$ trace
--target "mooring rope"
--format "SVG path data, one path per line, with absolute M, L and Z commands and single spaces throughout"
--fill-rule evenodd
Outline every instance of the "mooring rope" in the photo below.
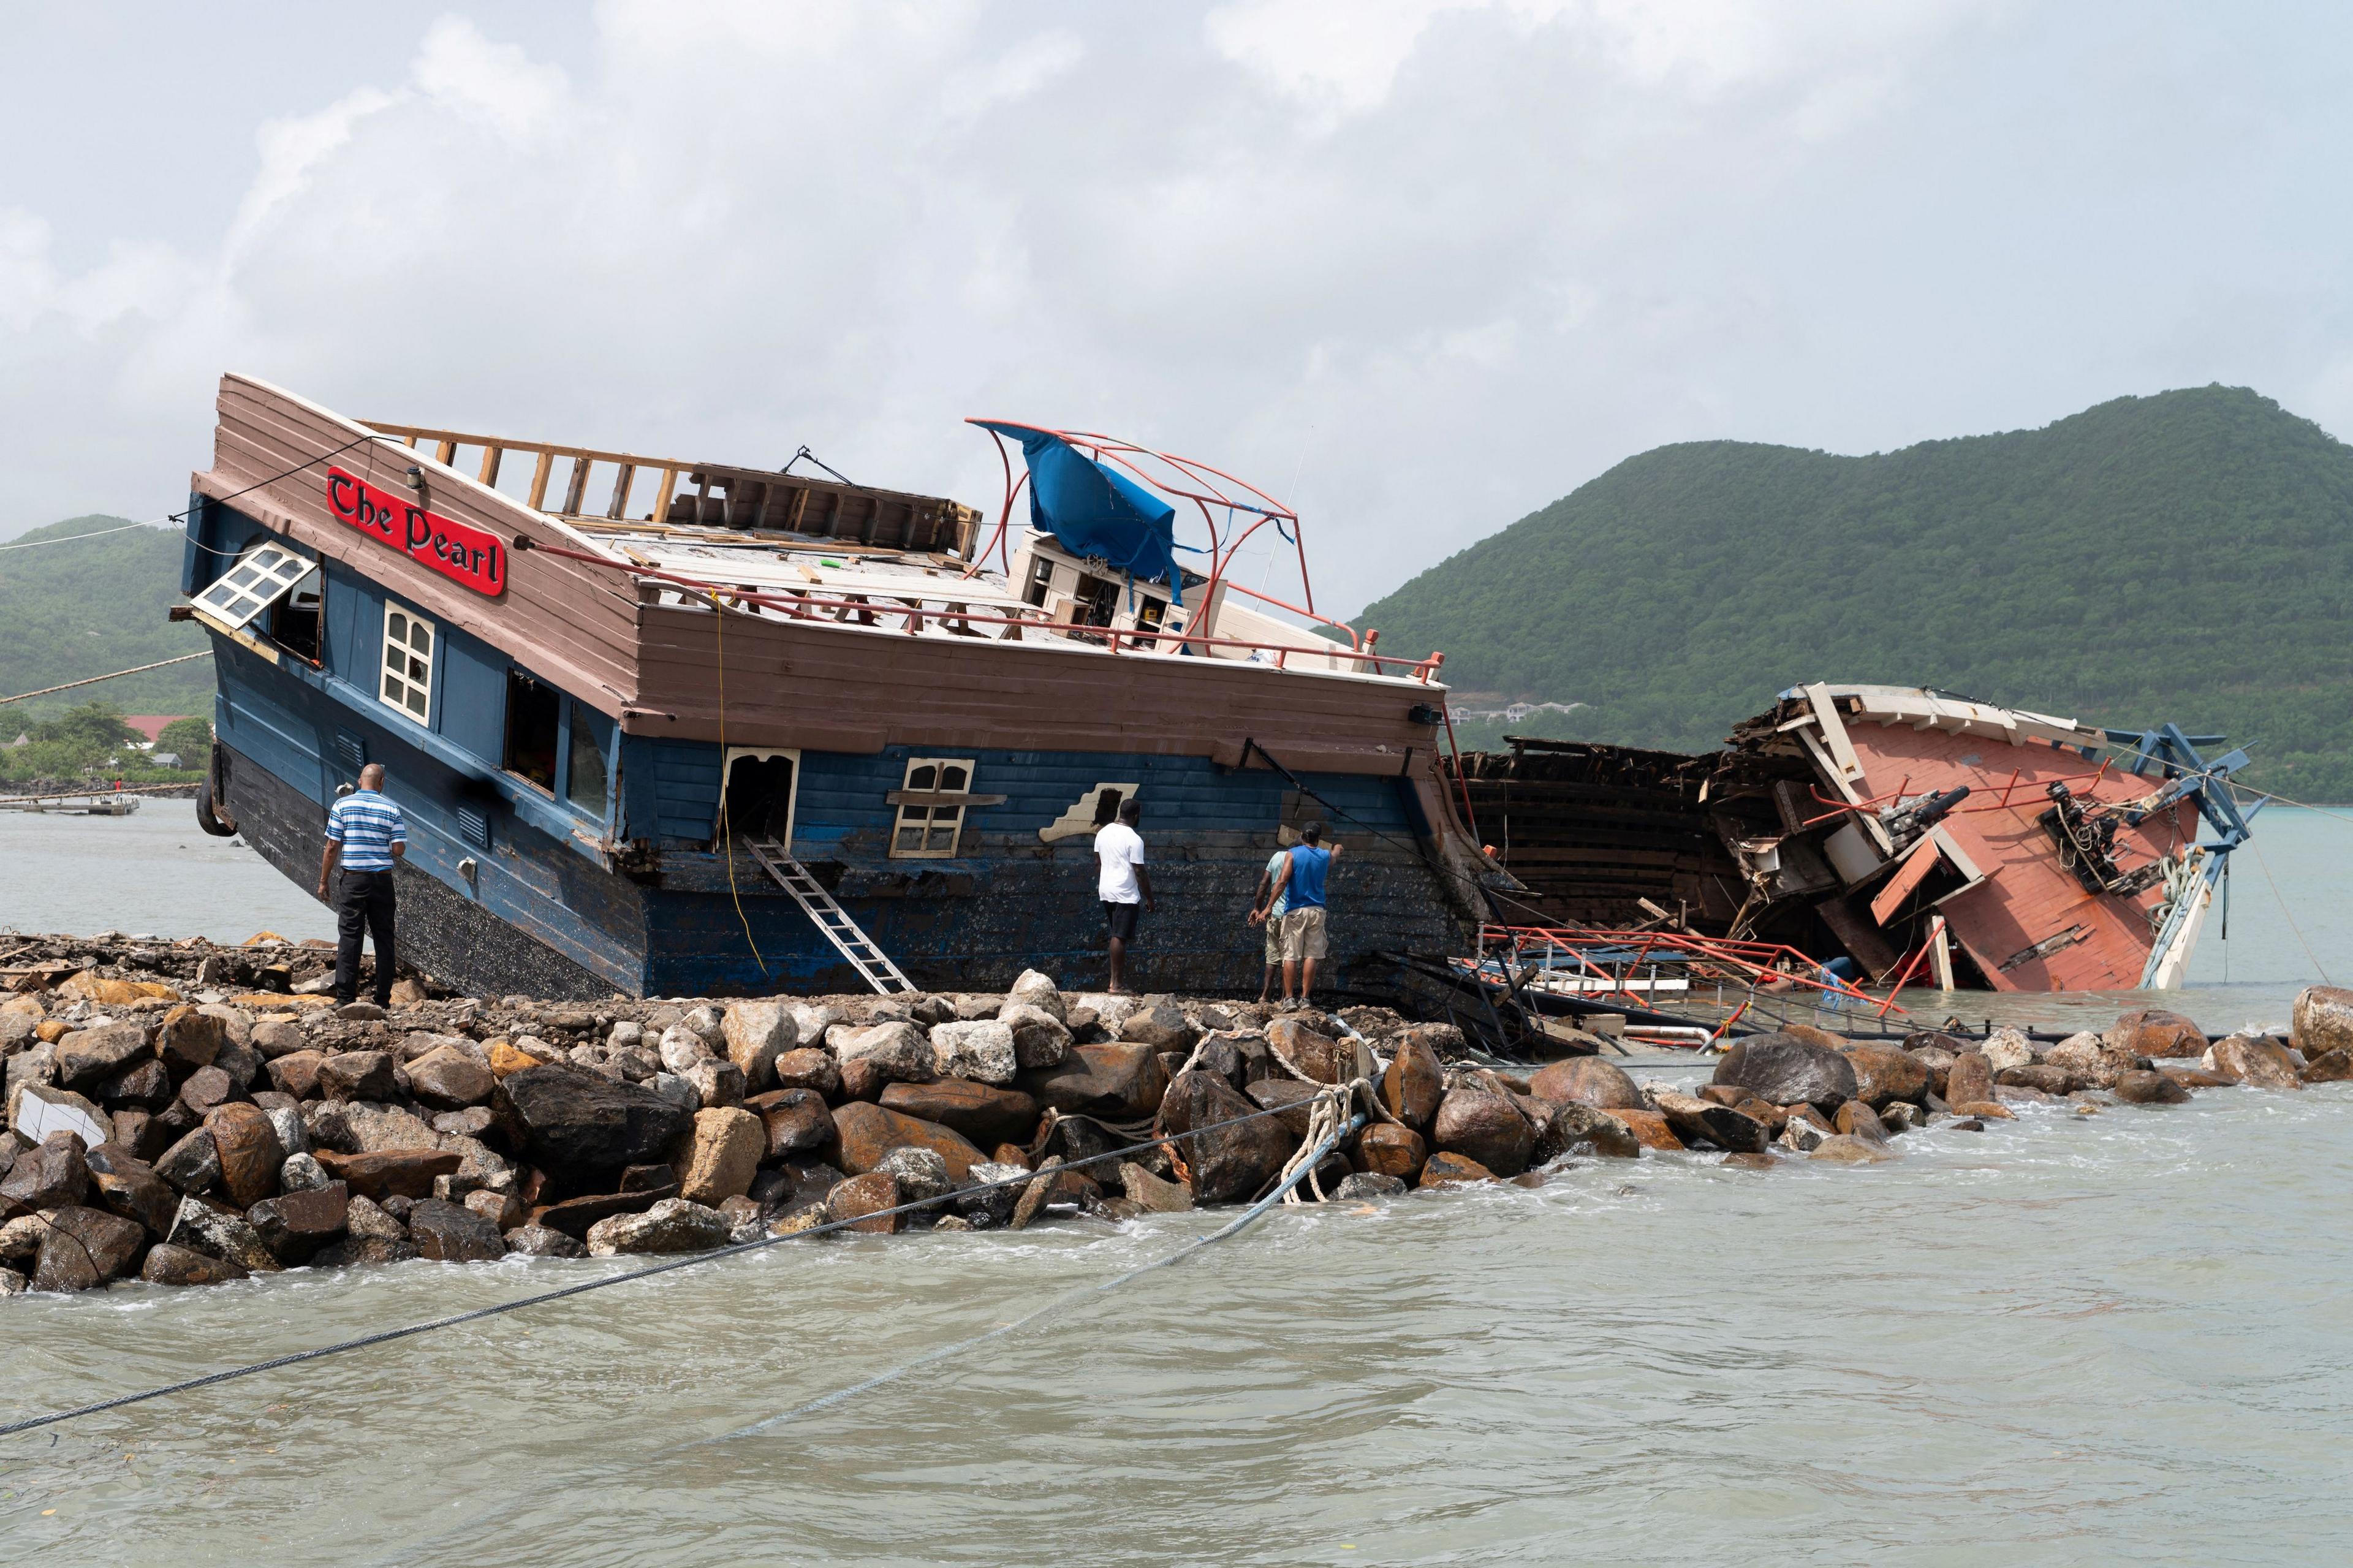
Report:
M 364 1335 L 47 1414 L 0 1425 L 2 1438 L 114 1409 L 218 1384 L 277 1369 L 417 1336 L 766 1248 L 786 1242 L 812 1238 L 872 1220 L 942 1207 L 955 1196 L 1027 1184 L 1042 1173 L 1033 1171 L 955 1190 L 955 1194 L 906 1203 L 849 1218 L 830 1221 L 781 1236 L 768 1236 L 611 1276 L 544 1291 L 508 1301 Z M 1056 1170 L 1071 1170 L 1125 1157 L 1198 1134 L 1286 1113 L 1293 1105 L 1265 1109 L 1065 1163 Z

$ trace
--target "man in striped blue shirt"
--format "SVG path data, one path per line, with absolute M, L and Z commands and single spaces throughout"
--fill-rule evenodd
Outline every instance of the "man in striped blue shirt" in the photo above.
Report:
M 375 961 L 373 991 L 375 1005 L 388 1010 L 396 961 L 394 866 L 406 853 L 405 818 L 398 806 L 381 793 L 385 770 L 377 763 L 362 768 L 356 791 L 337 800 L 329 809 L 317 895 L 332 903 L 337 916 L 338 942 L 334 994 L 339 1006 L 355 1001 L 364 932 L 373 938 Z M 330 886 L 340 863 L 341 876 L 330 901 Z

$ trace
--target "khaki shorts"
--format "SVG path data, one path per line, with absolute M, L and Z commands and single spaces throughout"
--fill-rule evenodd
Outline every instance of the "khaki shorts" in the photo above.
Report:
M 1285 961 L 1323 960 L 1327 954 L 1325 909 L 1320 905 L 1293 910 L 1282 917 L 1282 945 Z
M 1271 916 L 1263 922 L 1264 941 L 1264 963 L 1269 967 L 1279 966 L 1282 958 L 1282 917 Z

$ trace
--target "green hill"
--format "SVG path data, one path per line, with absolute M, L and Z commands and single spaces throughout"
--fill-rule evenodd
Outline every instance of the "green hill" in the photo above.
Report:
M 1472 694 L 1586 704 L 1565 717 L 1471 725 L 1463 743 L 1489 742 L 1504 731 L 1682 748 L 1707 747 L 1789 685 L 1818 679 L 1921 685 L 2120 727 L 2171 721 L 2256 745 L 2251 781 L 2303 799 L 2353 800 L 2353 448 L 2252 391 L 2217 386 L 2115 400 L 2037 430 L 1946 440 L 1861 458 L 1730 441 L 1682 444 L 1645 452 L 1416 578 L 1365 611 L 1387 648 L 1444 648 L 1458 708 L 1488 705 Z
M 194 623 L 169 623 L 165 612 L 177 599 L 184 536 L 174 529 L 132 528 L 84 541 L 0 550 L 0 696 L 7 696 L 206 649 L 206 637 Z M 0 709 L 0 742 L 37 721 L 97 698 L 125 712 L 210 715 L 213 680 L 209 660 L 200 660 Z M 122 527 L 124 519 L 92 514 L 25 532 L 7 543 L 26 544 Z

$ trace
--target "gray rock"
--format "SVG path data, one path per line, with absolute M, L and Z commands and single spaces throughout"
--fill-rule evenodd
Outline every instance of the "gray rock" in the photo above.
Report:
M 1827 1111 L 1854 1096 L 1858 1088 L 1854 1068 L 1842 1054 L 1827 1047 L 1785 1034 L 1771 1034 L 1737 1040 L 1717 1063 L 1712 1082 L 1742 1089 L 1775 1107 L 1808 1103 Z
M 664 1030 L 659 1041 L 658 1055 L 666 1071 L 683 1076 L 701 1064 L 713 1059 L 715 1055 L 710 1044 L 696 1031 L 681 1023 Z
M 57 1044 L 55 1058 L 55 1079 L 61 1087 L 79 1090 L 91 1088 L 149 1055 L 148 1032 L 138 1025 L 116 1023 L 66 1034 Z
M 1978 1047 L 1987 1058 L 1990 1069 L 1997 1075 L 2004 1070 L 2034 1065 L 2042 1059 L 2031 1042 L 2019 1029 L 2002 1028 L 1996 1031 Z
M 195 1197 L 184 1198 L 166 1242 L 230 1262 L 249 1272 L 277 1272 L 281 1267 L 254 1227 L 242 1219 L 212 1207 Z
M 999 1020 L 1011 1031 L 1017 1065 L 1023 1070 L 1050 1068 L 1063 1063 L 1073 1043 L 1071 1033 L 1061 1018 L 1043 1008 L 1021 1002 L 1008 1002 L 998 1015 Z
M 689 1116 L 702 1109 L 702 1094 L 692 1080 L 675 1073 L 662 1072 L 654 1076 L 645 1086 L 654 1093 Z
M 346 1223 L 348 1232 L 352 1237 L 390 1241 L 406 1242 L 407 1237 L 406 1226 L 371 1199 L 354 1194 L 348 1202 Z
M 330 1184 L 331 1179 L 310 1152 L 300 1152 L 289 1156 L 280 1166 L 280 1185 L 282 1193 L 290 1193 L 322 1190 Z
M 727 1218 L 713 1209 L 678 1197 L 660 1201 L 642 1215 L 616 1215 L 596 1222 L 586 1233 L 587 1252 L 592 1258 L 623 1255 L 690 1253 L 710 1249 L 728 1243 L 733 1228 Z
M 198 1194 L 213 1189 L 220 1180 L 222 1170 L 216 1146 L 209 1131 L 200 1127 L 191 1131 L 165 1151 L 154 1163 L 155 1173 L 184 1194 Z
M 704 1040 L 716 1053 L 724 1049 L 724 1017 L 719 1008 L 710 1004 L 702 1004 L 687 1012 L 681 1021 L 684 1026 Z
M 1407 1184 L 1398 1177 L 1374 1173 L 1354 1173 L 1342 1181 L 1333 1194 L 1334 1200 L 1361 1200 L 1389 1197 L 1402 1194 L 1409 1191 Z
M 940 1023 L 930 1030 L 934 1070 L 939 1077 L 960 1079 L 1001 1087 L 1012 1083 L 1018 1068 L 1014 1030 L 1000 1020 Z
M 504 1239 L 494 1220 L 466 1206 L 435 1198 L 417 1200 L 406 1219 L 409 1237 L 422 1257 L 431 1260 L 458 1263 L 495 1260 L 506 1253 Z
M 1041 973 L 1033 969 L 1022 973 L 1007 993 L 1006 1007 L 1027 1005 L 1041 1009 L 1058 1022 L 1068 1023 L 1068 1003 L 1052 982 Z
M 293 1018 L 272 1018 L 257 1021 L 252 1026 L 250 1043 L 265 1060 L 270 1060 L 311 1047 L 302 1025 Z
M 11 1268 L 0 1268 L 0 1299 L 21 1293 L 28 1289 L 28 1281 L 26 1276 Z
M 579 1258 L 586 1255 L 586 1247 L 580 1242 L 563 1233 L 543 1226 L 527 1225 L 505 1232 L 504 1240 L 508 1253 L 536 1257 L 563 1258 Z
M 889 1151 L 874 1169 L 893 1176 L 899 1184 L 902 1202 L 920 1202 L 942 1196 L 955 1186 L 943 1157 L 934 1151 L 912 1145 L 904 1145 Z
M 267 1114 L 282 1149 L 288 1154 L 307 1154 L 312 1152 L 313 1144 L 308 1125 L 297 1107 L 277 1107 L 269 1110 Z
M 798 1026 L 787 1007 L 774 999 L 734 1003 L 728 1007 L 723 1020 L 723 1038 L 727 1058 L 742 1070 L 747 1092 L 760 1092 L 773 1086 L 775 1058 L 799 1044 Z
M 1029 1172 L 1024 1165 L 985 1162 L 972 1165 L 967 1185 L 957 1190 L 953 1202 L 956 1211 L 981 1228 L 1000 1227 L 1008 1223 L 1020 1198 Z M 1014 1181 L 1017 1184 L 991 1188 L 988 1184 Z
M 697 1064 L 682 1076 L 696 1090 L 700 1110 L 739 1107 L 745 1097 L 745 1074 L 736 1064 L 730 1060 L 710 1059 Z
M 928 1033 L 923 1027 L 902 1019 L 876 1025 L 861 1030 L 839 1030 L 828 1036 L 839 1060 L 845 1065 L 860 1060 L 871 1061 L 885 1080 L 925 1082 L 936 1076 L 935 1057 Z

